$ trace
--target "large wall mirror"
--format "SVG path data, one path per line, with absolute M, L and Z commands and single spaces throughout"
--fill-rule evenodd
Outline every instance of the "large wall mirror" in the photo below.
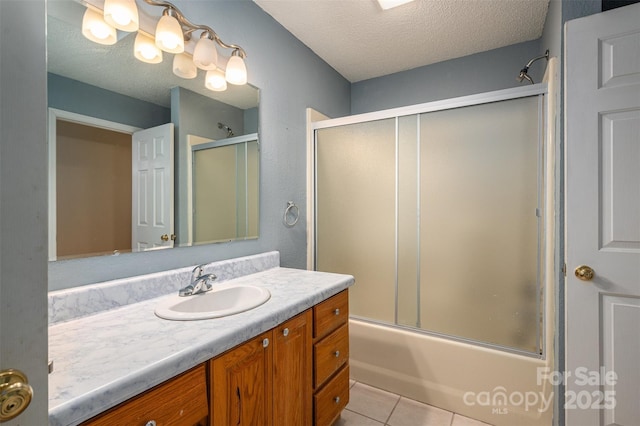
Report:
M 160 64 L 144 64 L 133 57 L 134 33 L 119 33 L 116 45 L 104 46 L 87 40 L 80 32 L 85 6 L 73 0 L 48 1 L 48 89 L 50 154 L 49 163 L 49 259 L 54 260 L 124 253 L 258 237 L 259 176 L 258 89 L 250 85 L 237 86 L 230 84 L 225 92 L 214 92 L 205 88 L 203 71 L 194 79 L 180 79 L 172 73 L 172 55 L 166 53 Z

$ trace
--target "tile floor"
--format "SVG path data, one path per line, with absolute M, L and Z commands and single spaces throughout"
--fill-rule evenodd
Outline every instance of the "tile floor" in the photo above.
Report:
M 425 404 L 351 380 L 350 401 L 335 426 L 477 426 L 491 426 L 486 423 L 466 417 L 432 406 Z

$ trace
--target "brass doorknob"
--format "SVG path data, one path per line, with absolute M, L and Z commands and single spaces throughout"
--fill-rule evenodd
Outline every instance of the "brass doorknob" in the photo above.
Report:
M 33 391 L 31 387 L 28 383 L 26 375 L 18 370 L 9 369 L 0 371 L 0 423 L 11 420 L 23 412 L 31 402 Z
M 576 268 L 574 272 L 576 277 L 581 280 L 584 281 L 588 281 L 592 280 L 595 275 L 595 271 L 590 267 L 585 265 L 581 265 Z
M 161 235 L 160 239 L 163 241 L 165 241 L 165 242 L 169 240 L 169 236 L 166 234 L 162 234 L 164 235 Z

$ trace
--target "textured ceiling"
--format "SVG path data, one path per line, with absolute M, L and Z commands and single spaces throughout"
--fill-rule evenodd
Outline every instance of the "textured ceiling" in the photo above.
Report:
M 85 7 L 73 0 L 57 0 L 48 2 L 47 39 L 48 71 L 60 75 L 95 86 L 167 107 L 170 107 L 170 88 L 179 86 L 242 109 L 258 106 L 258 91 L 250 85 L 236 86 L 229 84 L 226 92 L 213 92 L 204 87 L 204 71 L 200 71 L 195 79 L 188 80 L 177 77 L 172 73 L 172 61 L 174 55 L 165 53 L 163 62 L 159 64 L 145 64 L 133 57 L 133 45 L 136 34 L 130 33 L 118 32 L 119 40 L 114 46 L 104 46 L 87 40 L 81 33 L 81 25 Z M 159 18 L 162 9 L 154 8 L 155 20 Z M 226 59 L 221 59 L 221 65 L 226 64 Z
M 354 82 L 376 77 L 539 38 L 544 26 L 549 0 L 418 0 L 393 9 L 383 11 L 375 0 L 254 0 L 259 6 L 347 79 Z

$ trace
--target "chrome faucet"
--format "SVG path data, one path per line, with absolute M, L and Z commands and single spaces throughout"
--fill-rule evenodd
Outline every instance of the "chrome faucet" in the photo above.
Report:
M 198 294 L 207 292 L 211 290 L 213 286 L 213 281 L 217 279 L 217 276 L 214 274 L 203 274 L 203 269 L 205 265 L 198 265 L 193 269 L 190 284 L 183 288 L 179 289 L 179 296 L 184 297 Z

